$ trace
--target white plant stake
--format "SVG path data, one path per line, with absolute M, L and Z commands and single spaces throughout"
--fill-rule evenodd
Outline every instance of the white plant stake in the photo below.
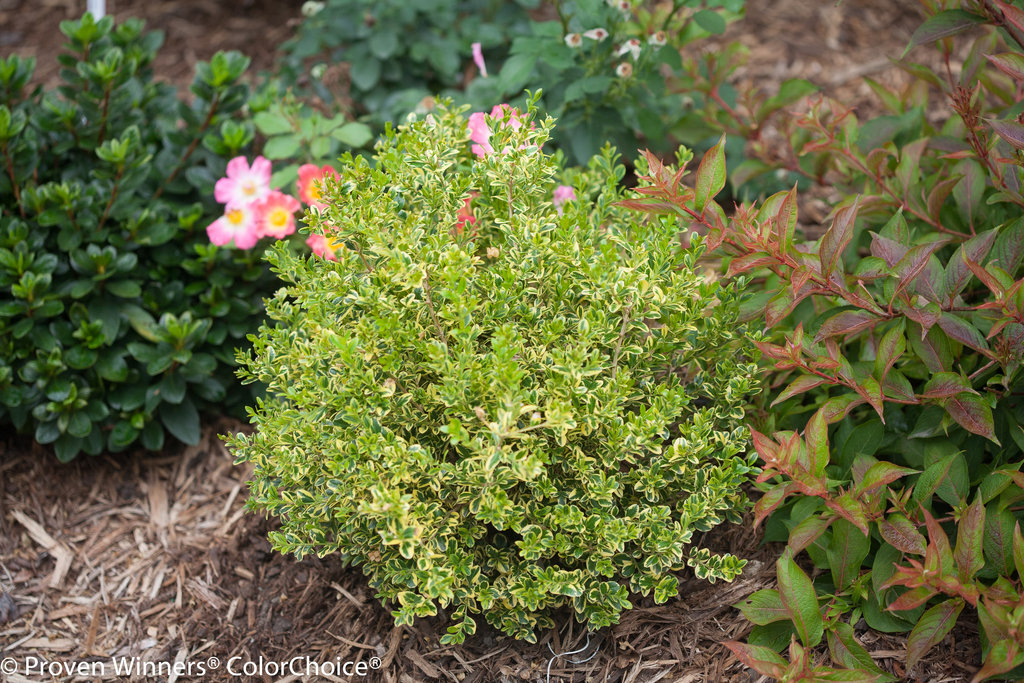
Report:
M 87 0 L 87 11 L 91 13 L 95 20 L 101 19 L 105 14 L 105 0 Z

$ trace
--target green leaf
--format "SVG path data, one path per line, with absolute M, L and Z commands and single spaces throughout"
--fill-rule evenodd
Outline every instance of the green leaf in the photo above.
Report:
M 368 91 L 374 88 L 377 84 L 380 78 L 382 67 L 380 60 L 368 57 L 352 60 L 350 70 L 350 76 L 353 84 L 361 91 Z
M 267 159 L 274 160 L 286 159 L 295 157 L 299 153 L 301 146 L 301 141 L 298 135 L 294 134 L 287 134 L 269 138 L 265 144 L 263 150 L 263 154 Z
M 76 437 L 69 434 L 63 434 L 54 442 L 55 454 L 59 461 L 63 463 L 69 462 L 76 457 L 82 448 L 82 439 Z
M 168 431 L 179 440 L 187 445 L 198 445 L 200 438 L 200 420 L 198 412 L 190 399 L 185 398 L 179 405 L 165 402 L 160 404 L 159 411 L 161 421 Z
M 887 518 L 879 521 L 879 530 L 884 540 L 899 551 L 919 555 L 924 555 L 926 550 L 926 541 L 923 535 L 918 531 L 916 526 L 903 515 L 896 512 Z
M 331 136 L 335 139 L 352 148 L 358 149 L 367 145 L 374 137 L 372 129 L 365 124 L 353 121 L 347 123 L 335 129 L 331 132 Z
M 973 393 L 964 392 L 957 396 L 949 399 L 945 402 L 944 406 L 951 417 L 965 429 L 972 433 L 985 437 L 998 445 L 999 442 L 995 435 L 993 418 L 990 407 L 983 398 Z
M 833 533 L 827 555 L 834 584 L 838 590 L 842 590 L 848 587 L 860 574 L 861 565 L 869 552 L 871 544 L 870 536 L 865 535 L 862 531 L 845 519 L 839 519 L 832 525 Z
M 975 500 L 962 515 L 959 523 L 956 544 L 954 550 L 954 557 L 962 582 L 970 581 L 984 566 L 985 562 L 983 548 L 983 544 L 986 510 L 979 496 Z
M 534 69 L 538 56 L 531 53 L 522 53 L 509 56 L 498 75 L 498 79 L 502 93 L 518 93 L 528 81 Z
M 927 651 L 940 642 L 953 627 L 966 602 L 961 598 L 952 598 L 932 607 L 925 612 L 909 635 L 907 642 L 907 665 L 908 669 L 913 667 Z
M 986 21 L 985 17 L 958 9 L 944 10 L 928 18 L 913 34 L 910 43 L 901 57 L 905 56 L 913 47 L 955 35 Z
M 726 181 L 725 144 L 727 138 L 723 134 L 718 143 L 705 154 L 701 161 L 696 174 L 695 189 L 695 210 L 699 213 L 703 213 L 707 203 L 711 200 L 724 188 Z
M 821 640 L 823 635 L 823 624 L 814 587 L 809 577 L 793 560 L 791 551 L 787 548 L 776 564 L 780 597 L 803 644 L 808 647 L 816 646 Z
M 116 296 L 123 298 L 133 298 L 141 295 L 141 288 L 138 282 L 133 280 L 118 280 L 116 281 L 108 281 L 105 285 L 105 289 Z
M 788 667 L 787 662 L 774 651 L 766 647 L 731 641 L 722 643 L 745 665 L 761 674 L 778 679 L 783 677 Z
M 853 628 L 850 624 L 843 622 L 837 622 L 832 630 L 828 631 L 828 645 L 833 661 L 850 669 L 859 669 L 865 672 L 870 672 L 876 677 L 870 680 L 892 681 L 894 678 L 879 668 L 865 648 L 856 640 Z
M 828 281 L 833 271 L 837 269 L 842 273 L 842 255 L 846 249 L 852 237 L 859 205 L 859 197 L 851 205 L 842 207 L 837 211 L 832 223 L 820 240 L 818 255 L 823 278 Z
M 739 609 L 747 620 L 758 625 L 763 625 L 781 620 L 789 619 L 789 612 L 783 604 L 778 591 L 769 589 L 755 591 L 743 602 L 733 605 L 734 608 Z
M 263 111 L 256 114 L 253 119 L 254 123 L 261 134 L 266 137 L 282 135 L 295 132 L 291 123 L 285 116 L 267 111 Z
M 718 12 L 708 9 L 704 9 L 696 12 L 693 16 L 693 20 L 703 29 L 713 35 L 719 35 L 725 32 L 727 25 L 725 20 Z

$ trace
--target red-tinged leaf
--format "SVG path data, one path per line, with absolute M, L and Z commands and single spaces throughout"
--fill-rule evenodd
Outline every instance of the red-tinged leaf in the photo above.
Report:
M 1021 664 L 1024 657 L 1017 642 L 1007 638 L 993 643 L 982 666 L 971 680 L 971 683 L 979 683 L 987 679 L 1009 672 Z
M 791 276 L 791 289 L 794 295 L 802 290 L 807 284 L 811 277 L 814 273 L 811 269 L 805 266 L 800 266 L 794 270 Z
M 1019 30 L 1024 31 L 1024 10 L 1014 5 L 1009 4 L 1003 0 L 995 0 L 995 3 L 1003 13 L 1003 19 L 1015 27 Z
M 796 185 L 787 193 L 775 216 L 776 228 L 776 236 L 778 241 L 780 253 L 787 254 L 792 246 L 798 217 L 796 191 Z
M 902 594 L 885 609 L 894 612 L 912 610 L 917 608 L 927 603 L 931 598 L 937 594 L 936 590 L 927 586 L 918 586 L 907 591 Z M 895 585 L 902 585 L 902 579 L 894 579 L 886 584 L 886 588 Z
M 1014 121 L 1007 121 L 989 120 L 988 123 L 996 133 L 1000 137 L 1018 150 L 1024 150 L 1024 126 Z
M 777 590 L 764 589 L 756 591 L 745 600 L 732 606 L 740 611 L 748 621 L 757 625 L 764 625 L 778 621 L 789 619 L 789 612 L 785 607 Z
M 928 216 L 938 223 L 941 209 L 953 188 L 960 180 L 960 176 L 955 176 L 943 180 L 935 184 L 929 193 L 926 201 Z
M 763 675 L 776 679 L 781 679 L 785 674 L 788 664 L 780 655 L 767 647 L 752 645 L 735 641 L 727 641 L 722 643 L 745 665 Z
M 866 377 L 858 387 L 859 391 L 868 403 L 875 410 L 883 424 L 885 423 L 883 408 L 883 397 L 881 385 L 874 377 Z
M 796 487 L 791 481 L 785 484 L 776 486 L 764 493 L 754 506 L 754 528 L 756 529 L 762 521 L 776 509 L 785 499 L 789 495 L 795 491 Z
M 765 435 L 752 428 L 750 430 L 753 444 L 756 452 L 765 462 L 771 464 L 778 461 L 780 449 L 777 442 Z
M 851 240 L 859 206 L 856 199 L 853 204 L 842 208 L 837 211 L 831 225 L 821 239 L 818 254 L 822 273 L 825 279 L 829 279 L 832 272 L 838 268 L 842 269 L 841 256 Z
M 966 263 L 971 272 L 994 294 L 1000 298 L 1004 293 L 1005 289 L 1001 283 L 997 280 L 995 276 L 979 264 L 968 259 Z
M 870 248 L 871 255 L 883 259 L 888 267 L 891 268 L 901 261 L 910 249 L 905 245 L 872 232 L 872 242 Z
M 930 302 L 937 304 L 943 302 L 944 284 L 944 268 L 933 252 L 929 257 L 920 273 L 914 281 L 913 291 L 922 296 Z
M 918 470 L 902 467 L 883 461 L 872 463 L 859 483 L 855 486 L 855 492 L 859 495 L 870 491 L 878 487 L 887 485 L 905 476 L 916 474 Z
M 788 548 L 776 563 L 780 596 L 801 641 L 806 647 L 814 647 L 821 641 L 823 634 L 823 623 L 815 589 L 809 577 L 793 560 L 791 552 Z
M 994 585 L 978 606 L 978 619 L 982 629 L 990 643 L 994 643 L 1000 640 L 1010 638 L 1009 612 L 1006 608 L 993 600 Z M 1015 595 L 1007 601 L 1011 603 L 1018 597 Z
M 962 598 L 952 598 L 930 608 L 923 614 L 910 634 L 907 641 L 907 665 L 908 669 L 913 667 L 929 649 L 940 642 L 952 629 L 965 603 Z
M 795 380 L 772 402 L 771 407 L 786 400 L 823 384 L 827 380 L 813 375 L 801 375 Z
M 851 393 L 828 399 L 820 408 L 830 425 L 842 419 L 855 407 L 863 403 L 863 398 L 856 394 Z
M 944 576 L 953 575 L 954 565 L 952 553 L 947 535 L 931 514 L 926 510 L 922 510 L 925 519 L 929 542 L 926 550 L 925 569 L 936 569 Z
M 962 582 L 971 581 L 978 572 L 984 567 L 983 540 L 985 524 L 985 507 L 978 496 L 962 515 L 958 526 L 957 539 L 953 554 Z
M 900 279 L 896 290 L 897 294 L 905 289 L 924 269 L 935 250 L 941 247 L 944 242 L 933 242 L 926 244 L 918 245 L 911 248 L 903 258 L 892 268 L 895 275 Z
M 868 521 L 864 503 L 853 496 L 850 492 L 846 492 L 834 499 L 830 500 L 826 500 L 827 507 L 835 512 L 841 517 L 850 522 L 865 534 L 869 533 Z
M 1005 225 L 1000 231 L 993 249 L 993 258 L 1004 271 L 1011 272 L 1016 272 L 1018 265 L 1024 257 L 1024 217 Z M 980 263 L 982 259 L 973 259 Z
M 888 374 L 882 383 L 882 387 L 885 395 L 891 398 L 907 401 L 914 401 L 915 397 L 912 385 L 900 371 L 893 371 Z
M 998 230 L 989 230 L 975 236 L 960 245 L 946 265 L 944 295 L 947 303 L 952 304 L 955 298 L 966 287 L 972 275 L 966 261 L 982 262 L 988 254 L 997 238 Z
M 616 204 L 628 209 L 650 214 L 671 214 L 676 213 L 676 208 L 673 204 L 665 202 L 634 200 L 622 200 Z
M 978 24 L 985 22 L 985 17 L 962 10 L 956 9 L 942 11 L 928 18 L 913 34 L 910 43 L 901 57 L 905 56 L 913 47 L 935 41 L 958 34 Z
M 922 398 L 936 399 L 952 397 L 965 392 L 976 393 L 972 388 L 969 380 L 961 375 L 950 372 L 940 372 L 934 374 L 930 380 L 926 383 L 921 394 Z
M 977 434 L 999 444 L 994 432 L 994 423 L 990 407 L 982 397 L 966 392 L 945 401 L 944 407 L 951 417 L 959 424 L 972 433 Z
M 730 262 L 727 275 L 732 277 L 757 267 L 777 263 L 777 259 L 765 252 L 754 252 L 734 259 Z
M 756 341 L 754 344 L 766 357 L 776 360 L 788 359 L 790 357 L 790 353 L 785 347 L 767 342 Z
M 931 372 L 935 373 L 947 371 L 951 367 L 953 359 L 948 336 L 937 326 L 933 326 L 920 340 L 911 332 L 909 339 L 912 348 L 917 355 Z
M 871 672 L 876 676 L 875 680 L 894 680 L 877 666 L 868 652 L 856 639 L 852 625 L 838 620 L 827 634 L 829 651 L 832 657 L 833 661 L 849 669 L 857 669 L 864 673 Z
M 837 520 L 833 527 L 832 539 L 827 552 L 827 557 L 835 587 L 840 590 L 846 589 L 854 580 L 860 576 L 861 566 L 870 549 L 871 543 L 871 537 L 846 520 Z
M 898 318 L 895 325 L 884 334 L 878 345 L 875 361 L 875 377 L 882 381 L 894 364 L 906 350 L 905 327 L 905 319 Z
M 1013 556 L 1015 568 L 1017 569 L 1018 577 L 1024 577 L 1024 536 L 1022 536 L 1019 521 L 1015 526 L 1013 537 Z
M 784 288 L 777 293 L 767 304 L 765 310 L 765 322 L 768 327 L 773 327 L 790 313 L 795 306 L 797 302 L 789 288 Z
M 1017 80 L 1024 80 L 1024 56 L 1016 53 L 1008 52 L 995 55 L 985 55 L 986 59 L 997 68 L 1011 77 Z
M 822 477 L 829 460 L 828 423 L 823 412 L 819 408 L 808 422 L 805 428 L 804 437 L 810 462 L 809 470 L 817 477 Z
M 725 136 L 723 135 L 717 144 L 704 155 L 697 170 L 695 184 L 695 210 L 699 213 L 703 213 L 705 207 L 724 187 L 726 182 L 725 147 Z
M 924 335 L 937 323 L 941 316 L 942 312 L 941 308 L 934 302 L 929 302 L 923 306 L 917 306 L 912 303 L 905 302 L 901 298 L 897 303 L 897 308 L 909 319 L 921 326 L 921 329 Z
M 822 324 L 815 337 L 815 342 L 819 343 L 825 338 L 842 335 L 851 335 L 874 326 L 881 321 L 879 317 L 867 311 L 859 310 L 842 312 L 829 318 Z
M 829 527 L 836 518 L 830 515 L 826 516 L 815 514 L 805 518 L 790 531 L 788 542 L 788 546 L 794 553 L 798 553 L 815 542 Z
M 879 530 L 884 540 L 896 549 L 908 554 L 924 555 L 926 550 L 926 541 L 923 535 L 918 531 L 916 526 L 901 514 L 896 513 L 878 522 Z

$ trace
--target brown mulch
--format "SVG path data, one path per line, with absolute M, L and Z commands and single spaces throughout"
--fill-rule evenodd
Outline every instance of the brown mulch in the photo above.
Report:
M 298 656 L 318 662 L 355 661 L 381 664 L 360 680 L 405 683 L 420 681 L 544 681 L 549 663 L 552 681 L 637 682 L 766 681 L 739 664 L 720 643 L 745 636 L 749 626 L 730 606 L 755 590 L 774 585 L 775 548 L 762 548 L 750 525 L 723 527 L 708 536 L 708 545 L 753 560 L 737 583 L 709 585 L 685 575 L 679 597 L 660 607 L 644 600 L 616 626 L 596 634 L 589 648 L 579 654 L 551 657 L 583 648 L 587 636 L 568 620 L 534 646 L 512 641 L 484 627 L 462 647 L 442 647 L 437 643 L 445 625 L 442 618 L 418 621 L 414 627 L 396 628 L 359 571 L 342 569 L 334 558 L 296 560 L 272 552 L 265 537 L 274 524 L 244 511 L 247 470 L 235 466 L 216 435 L 241 426 L 222 422 L 209 428 L 198 448 L 170 448 L 158 457 L 137 453 L 79 460 L 61 467 L 45 449 L 19 438 L 0 439 L 0 658 L 36 656 L 47 662 L 107 662 L 108 677 L 57 675 L 0 676 L 0 680 L 115 680 L 110 657 L 136 657 L 145 662 L 207 664 L 212 656 L 221 662 L 203 680 L 228 680 L 227 660 L 276 662 Z M 748 0 L 748 19 L 731 28 L 727 38 L 741 38 L 751 49 L 751 60 L 737 75 L 737 86 L 773 88 L 784 78 L 805 77 L 857 108 L 862 117 L 879 109 L 862 78 L 865 74 L 895 88 L 907 83 L 905 75 L 884 58 L 899 55 L 920 20 L 914 4 L 882 0 Z M 218 49 L 240 49 L 254 59 L 250 73 L 273 69 L 274 47 L 291 35 L 301 0 L 108 0 L 108 11 L 119 20 L 136 15 L 167 34 L 155 68 L 157 76 L 186 90 L 198 60 L 208 59 Z M 0 0 L 0 57 L 13 53 L 38 56 L 37 79 L 53 85 L 62 38 L 56 22 L 77 17 L 86 0 Z M 905 637 L 862 631 L 857 635 L 883 668 L 911 681 L 968 681 L 979 660 L 978 635 L 969 622 L 932 651 L 924 663 L 905 675 Z M 295 680 L 271 674 L 242 676 L 241 680 Z M 322 675 L 318 680 L 350 680 L 344 675 Z M 158 676 L 186 681 L 200 676 Z

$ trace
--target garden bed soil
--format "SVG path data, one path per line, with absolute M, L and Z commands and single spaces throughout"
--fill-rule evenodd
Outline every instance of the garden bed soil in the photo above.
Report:
M 721 642 L 745 637 L 749 626 L 731 606 L 753 591 L 774 585 L 775 547 L 763 547 L 751 524 L 725 525 L 703 539 L 709 547 L 751 559 L 746 573 L 733 584 L 707 584 L 682 573 L 680 596 L 659 607 L 644 599 L 615 626 L 596 634 L 588 649 L 578 655 L 552 656 L 582 648 L 587 636 L 566 618 L 535 645 L 509 640 L 484 627 L 464 645 L 443 647 L 437 642 L 444 629 L 443 618 L 419 620 L 414 627 L 397 628 L 358 570 L 341 568 L 335 558 L 295 560 L 272 552 L 265 536 L 274 524 L 244 510 L 248 469 L 235 465 L 216 435 L 244 427 L 225 421 L 207 427 L 199 447 L 169 447 L 159 456 L 136 453 L 80 459 L 59 467 L 49 450 L 17 437 L 0 438 L 0 654 L 22 662 L 30 655 L 51 662 L 109 661 L 112 656 L 137 656 L 148 662 L 206 663 L 214 656 L 222 663 L 203 680 L 230 680 L 225 668 L 229 659 L 278 661 L 301 655 L 316 661 L 380 661 L 380 668 L 360 680 L 402 683 L 421 681 L 544 681 L 550 664 L 550 681 L 666 682 L 765 681 L 732 658 Z M 747 20 L 731 27 L 725 39 L 740 39 L 752 49 L 750 63 L 737 74 L 736 87 L 773 89 L 784 79 L 805 76 L 839 99 L 857 106 L 861 118 L 880 110 L 861 77 L 867 75 L 896 88 L 908 78 L 883 57 L 899 55 L 920 19 L 911 3 L 866 0 L 837 3 L 812 0 L 749 0 Z M 186 90 L 198 60 L 208 59 L 217 49 L 239 49 L 253 57 L 253 73 L 272 68 L 275 48 L 294 30 L 300 1 L 254 0 L 226 3 L 209 0 L 108 0 L 109 11 L 119 20 L 136 15 L 167 34 L 155 68 L 157 76 Z M 0 57 L 12 53 L 38 56 L 37 80 L 54 85 L 61 42 L 56 22 L 78 16 L 85 0 L 0 0 Z M 905 671 L 905 637 L 862 631 L 857 635 L 883 668 L 906 680 L 943 682 L 968 681 L 979 659 L 978 635 L 967 619 L 911 672 Z M 813 199 L 800 207 L 806 229 L 820 231 L 824 203 Z M 52 680 L 49 676 L 15 674 L 5 681 Z M 288 676 L 254 675 L 245 680 L 297 680 Z M 343 674 L 321 680 L 349 680 Z

